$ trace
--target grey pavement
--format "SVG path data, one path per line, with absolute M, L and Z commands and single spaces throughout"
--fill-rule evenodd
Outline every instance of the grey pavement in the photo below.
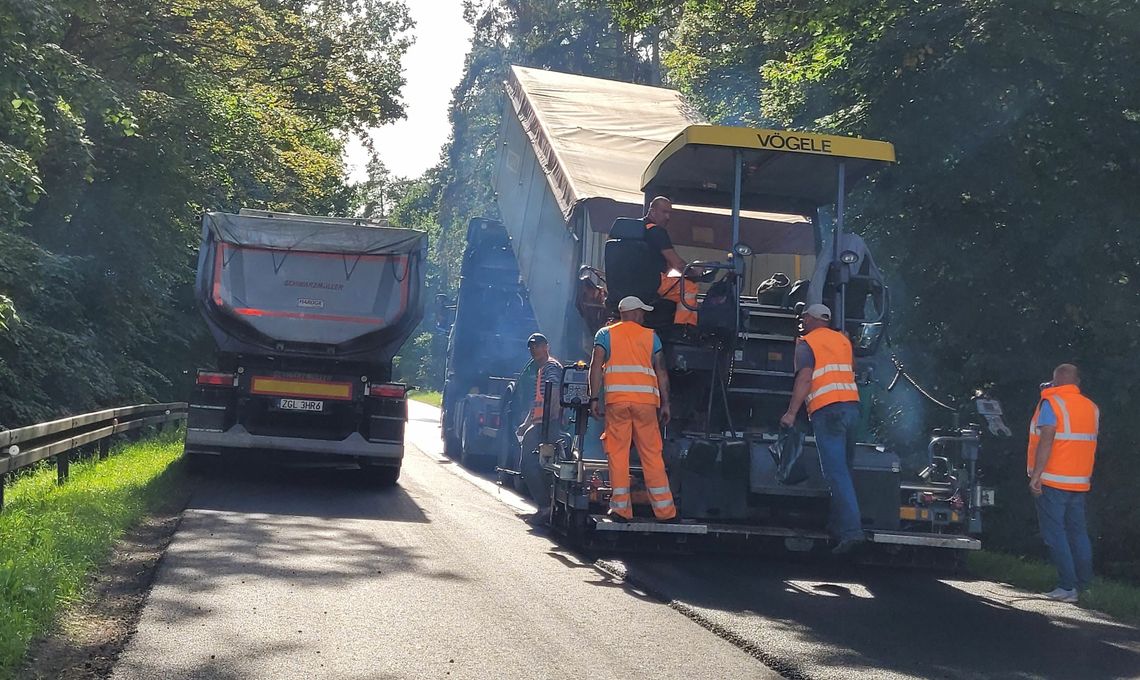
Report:
M 598 564 L 628 579 L 609 577 L 587 559 L 530 530 L 516 515 L 529 506 L 513 494 L 443 458 L 435 409 L 414 403 L 408 432 L 409 450 L 399 488 L 377 491 L 353 482 L 352 474 L 274 473 L 266 480 L 251 472 L 218 478 L 197 494 L 167 554 L 136 634 L 117 667 L 115 678 L 259 678 L 263 677 L 410 678 L 760 678 L 777 676 L 813 678 L 1140 678 L 1140 631 L 1075 606 L 1044 601 L 1001 584 L 944 578 L 925 572 L 756 557 L 602 557 Z
M 409 448 L 399 488 L 376 490 L 355 482 L 351 472 L 275 472 L 264 478 L 252 469 L 217 475 L 199 487 L 165 556 L 135 634 L 116 666 L 114 678 L 539 678 L 562 677 L 619 678 L 759 678 L 776 676 L 757 660 L 657 600 L 629 588 L 529 529 L 511 508 L 445 468 L 453 464 Z

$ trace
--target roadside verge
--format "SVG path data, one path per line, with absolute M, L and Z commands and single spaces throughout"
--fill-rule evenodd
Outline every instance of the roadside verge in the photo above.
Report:
M 83 599 L 104 572 L 113 571 L 106 563 L 117 541 L 150 514 L 185 503 L 182 466 L 175 464 L 182 452 L 182 433 L 170 433 L 147 441 L 119 446 L 107 460 L 90 459 L 72 464 L 68 482 L 57 487 L 54 467 L 38 467 L 18 476 L 6 488 L 6 504 L 0 515 L 0 677 L 14 676 L 23 666 L 23 675 L 33 677 L 65 676 L 57 664 L 64 659 L 66 645 L 50 645 L 52 638 L 67 638 L 73 621 L 67 613 L 90 605 Z M 31 654 L 24 665 L 30 647 L 58 647 L 50 654 Z M 32 641 L 54 629 L 59 631 L 39 642 Z M 49 662 L 57 671 L 40 666 Z
M 991 581 L 1004 582 L 1018 588 L 1038 593 L 1052 590 L 1056 585 L 1056 570 L 1050 565 L 1041 561 L 993 551 L 983 551 L 969 555 L 968 566 L 969 572 L 976 577 Z M 1121 621 L 1134 625 L 1140 625 L 1140 587 L 1114 580 L 1099 577 L 1094 579 L 1092 587 L 1088 591 L 1081 593 L 1079 606 L 1111 616 Z

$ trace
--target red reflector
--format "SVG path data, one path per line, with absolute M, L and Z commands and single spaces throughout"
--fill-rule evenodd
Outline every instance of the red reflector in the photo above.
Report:
M 197 374 L 196 383 L 199 385 L 206 385 L 228 387 L 233 387 L 234 381 L 234 375 L 230 373 L 211 372 L 199 371 Z
M 406 386 L 399 384 L 374 384 L 369 386 L 369 395 L 374 397 L 393 398 L 403 399 L 406 394 Z
M 478 423 L 481 427 L 485 426 L 486 422 L 485 415 L 483 414 L 479 414 L 478 419 Z

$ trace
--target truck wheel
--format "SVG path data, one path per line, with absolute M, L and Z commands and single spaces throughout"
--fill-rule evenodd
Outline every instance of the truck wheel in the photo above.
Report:
M 471 469 L 476 460 L 476 456 L 472 450 L 474 444 L 467 419 L 465 417 L 460 436 L 459 461 L 462 466 Z
M 366 465 L 362 467 L 361 471 L 366 480 L 375 486 L 388 487 L 396 485 L 401 473 L 401 466 Z
M 461 443 L 459 439 L 454 433 L 452 428 L 445 426 L 443 436 L 444 455 L 451 459 L 457 459 L 460 455 L 461 447 Z

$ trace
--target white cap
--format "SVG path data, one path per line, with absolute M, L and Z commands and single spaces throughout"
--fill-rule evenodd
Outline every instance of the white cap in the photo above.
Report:
M 619 312 L 628 312 L 639 309 L 646 311 L 653 311 L 654 308 L 645 304 L 641 299 L 635 296 L 627 296 L 620 301 L 618 305 Z
M 818 303 L 809 306 L 805 309 L 804 314 L 826 321 L 831 321 L 831 310 L 825 305 Z

